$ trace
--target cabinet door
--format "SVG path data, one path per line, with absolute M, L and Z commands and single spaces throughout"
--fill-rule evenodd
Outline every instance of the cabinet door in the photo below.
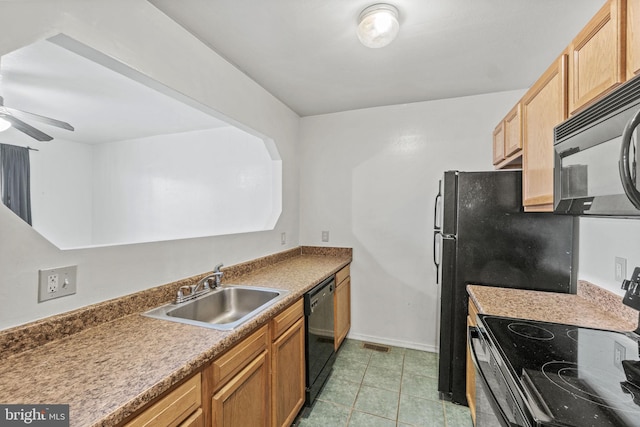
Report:
M 581 107 L 585 105 L 610 89 L 625 81 L 626 71 L 624 67 L 626 53 L 624 48 L 626 0 L 609 0 L 598 12 L 576 37 L 569 46 L 569 110 L 572 114 Z
M 467 346 L 466 388 L 466 395 L 474 426 L 476 423 L 476 384 L 475 369 L 471 357 L 470 350 Z M 468 309 L 467 326 L 476 326 L 476 320 L 477 310 L 472 300 L 469 299 Z
M 627 36 L 626 40 L 627 56 L 627 73 L 626 78 L 627 80 L 640 73 L 640 0 L 627 0 L 627 16 L 626 22 L 627 26 L 626 31 Z
M 348 277 L 337 286 L 334 295 L 334 315 L 335 345 L 336 351 L 345 338 L 350 328 L 350 277 Z
M 566 63 L 566 54 L 562 54 L 542 76 L 525 95 L 522 102 L 523 138 L 523 204 L 526 211 L 553 211 L 553 176 L 554 156 L 553 151 L 554 127 L 567 117 Z
M 301 318 L 273 343 L 271 356 L 272 362 L 272 427 L 291 426 L 295 418 L 305 401 L 305 353 L 304 318 Z
M 269 375 L 268 354 L 265 350 L 233 378 L 212 397 L 212 419 L 214 427 L 268 427 L 270 419 L 269 410 L 270 406 L 269 395 Z
M 522 150 L 522 134 L 521 111 L 521 105 L 519 102 L 507 115 L 504 120 L 504 154 L 505 158 L 510 156 Z
M 502 120 L 494 130 L 493 135 L 493 164 L 496 165 L 505 159 L 505 140 L 504 123 Z

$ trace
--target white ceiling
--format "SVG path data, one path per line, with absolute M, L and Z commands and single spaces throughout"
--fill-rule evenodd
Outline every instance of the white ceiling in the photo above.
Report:
M 4 97 L 4 106 L 68 122 L 76 129 L 72 132 L 42 123 L 23 115 L 15 115 L 20 119 L 53 137 L 81 143 L 94 144 L 228 126 L 228 124 L 206 113 L 147 86 L 131 77 L 135 73 L 123 65 L 64 36 L 56 36 L 52 40 L 70 47 L 83 49 L 90 59 L 48 40 L 41 40 L 0 57 L 0 96 Z M 24 145 L 36 141 L 15 129 L 11 128 L 0 134 L 0 142 Z M 127 76 L 100 64 L 98 60 L 131 75 Z
M 228 60 L 300 115 L 305 116 L 363 108 L 528 88 L 606 1 L 604 0 L 390 0 L 399 10 L 401 27 L 397 40 L 383 49 L 368 49 L 359 43 L 355 32 L 358 14 L 375 0 L 148 0 Z

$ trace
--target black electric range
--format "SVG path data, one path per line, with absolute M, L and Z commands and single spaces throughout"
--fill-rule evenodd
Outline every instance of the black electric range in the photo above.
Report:
M 477 381 L 482 381 L 500 423 L 505 426 L 640 426 L 640 336 L 634 333 L 625 333 L 559 324 L 483 315 L 478 315 L 478 327 L 469 335 L 478 374 Z

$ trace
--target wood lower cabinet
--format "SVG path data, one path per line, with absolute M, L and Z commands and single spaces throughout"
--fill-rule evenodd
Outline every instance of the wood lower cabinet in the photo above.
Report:
M 640 73 L 640 0 L 627 0 L 627 4 L 626 21 L 627 25 L 626 30 L 626 69 L 627 67 L 626 79 L 628 80 Z
M 334 342 L 335 349 L 337 350 L 346 337 L 349 331 L 351 323 L 351 299 L 350 266 L 346 266 L 336 274 L 336 288 L 334 294 L 334 333 L 335 337 Z
M 187 419 L 178 426 L 180 427 L 203 427 L 204 425 L 204 419 L 203 410 L 200 408 L 195 412 Z
M 217 358 L 203 370 L 203 401 L 211 403 L 204 410 L 205 426 L 224 427 L 236 427 L 245 426 L 268 427 L 270 423 L 270 342 L 269 324 L 263 326 L 241 341 L 221 356 Z
M 553 211 L 553 178 L 554 156 L 553 148 L 554 138 L 553 128 L 567 118 L 567 55 L 563 54 L 555 62 L 530 89 L 525 95 L 522 100 L 523 164 L 523 205 L 526 211 Z
M 305 400 L 305 325 L 303 300 L 299 300 L 281 314 L 275 317 L 271 324 L 272 334 L 271 358 L 272 362 L 271 417 L 273 427 L 282 427 L 292 425 Z
M 166 395 L 133 419 L 133 420 L 125 424 L 126 427 L 151 427 L 160 426 L 203 427 L 203 422 L 201 404 L 201 374 L 198 373 L 185 382 L 175 388 Z
M 204 371 L 203 388 L 204 399 L 211 403 L 204 416 L 206 426 L 221 427 L 275 427 L 290 426 L 304 404 L 305 396 L 305 325 L 303 300 L 299 299 L 268 322 L 211 363 Z
M 625 40 L 626 36 L 626 0 L 609 0 L 573 40 L 569 47 L 569 112 L 572 114 L 611 89 L 625 81 L 626 77 L 626 71 L 625 67 L 626 59 Z
M 269 362 L 268 353 L 265 349 L 259 356 L 255 358 L 217 392 L 216 392 L 211 400 L 213 427 L 245 427 L 249 426 L 262 427 L 269 427 Z
M 466 396 L 472 419 L 474 426 L 476 423 L 476 383 L 475 368 L 471 356 L 469 348 L 467 346 L 466 363 Z M 478 311 L 475 305 L 471 299 L 469 299 L 468 308 L 467 327 L 472 326 L 477 326 L 476 317 Z

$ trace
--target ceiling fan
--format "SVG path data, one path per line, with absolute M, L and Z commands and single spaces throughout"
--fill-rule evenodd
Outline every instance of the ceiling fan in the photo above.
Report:
M 25 119 L 31 119 L 53 126 L 72 131 L 74 131 L 74 127 L 68 123 L 48 117 L 4 106 L 4 100 L 2 96 L 0 96 L 0 117 L 8 122 L 16 129 L 39 141 L 51 141 L 53 137 L 32 126 L 21 120 L 15 116 L 20 116 Z

